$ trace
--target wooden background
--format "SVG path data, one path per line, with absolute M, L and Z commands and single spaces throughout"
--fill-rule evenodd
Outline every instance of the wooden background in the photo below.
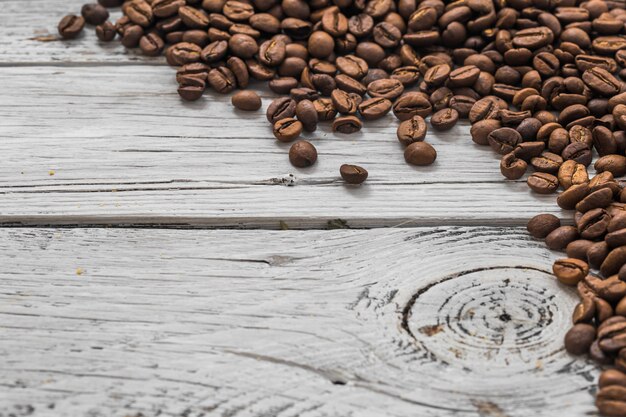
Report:
M 205 416 L 236 417 L 408 416 L 567 417 L 595 415 L 593 396 L 598 369 L 588 361 L 571 357 L 562 349 L 562 337 L 570 325 L 575 293 L 557 284 L 550 274 L 551 262 L 559 256 L 527 236 L 523 226 L 530 216 L 544 211 L 570 218 L 556 207 L 553 196 L 531 195 L 523 181 L 503 181 L 495 154 L 472 143 L 466 125 L 427 137 L 440 154 L 433 167 L 417 168 L 406 165 L 394 132 L 398 124 L 392 116 L 367 125 L 359 135 L 332 135 L 327 125 L 308 137 L 319 148 L 319 163 L 309 169 L 294 169 L 287 160 L 288 146 L 274 141 L 262 110 L 253 114 L 233 111 L 229 97 L 210 94 L 198 103 L 182 103 L 177 96 L 174 72 L 162 59 L 144 58 L 116 43 L 100 44 L 91 30 L 71 43 L 55 40 L 56 23 L 65 13 L 78 12 L 84 0 L 0 0 L 0 195 L 0 329 L 0 416 Z M 337 172 L 342 163 L 356 163 L 369 169 L 370 179 L 361 187 L 345 186 Z M 263 89 L 264 105 L 273 97 Z M 339 226 L 359 229 L 325 230 Z

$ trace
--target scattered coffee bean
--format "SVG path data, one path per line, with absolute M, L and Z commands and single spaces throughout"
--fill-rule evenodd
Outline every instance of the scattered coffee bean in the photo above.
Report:
M 305 168 L 310 166 L 314 164 L 317 160 L 317 150 L 309 141 L 302 140 L 293 144 L 290 149 L 289 154 L 289 159 L 292 165 L 299 168 Z
M 573 355 L 582 355 L 588 353 L 592 343 L 594 342 L 596 335 L 596 330 L 594 326 L 582 323 L 573 326 L 566 334 L 564 342 L 566 351 Z
M 407 146 L 404 155 L 405 159 L 409 164 L 421 166 L 431 165 L 435 161 L 437 154 L 434 148 L 429 144 L 425 142 L 415 142 Z
M 58 31 L 63 39 L 72 39 L 77 37 L 82 31 L 84 27 L 85 23 L 85 19 L 81 16 L 71 15 L 66 15 L 60 22 L 58 26 Z
M 551 214 L 539 214 L 530 219 L 527 225 L 527 229 L 531 235 L 536 238 L 541 239 L 545 238 L 553 231 L 560 227 L 561 223 L 559 218 Z
M 276 122 L 273 127 L 273 133 L 276 138 L 277 139 L 282 142 L 289 142 L 299 137 L 303 130 L 303 126 L 301 122 L 293 118 L 284 118 Z
M 340 167 L 340 172 L 341 176 L 347 183 L 356 185 L 361 184 L 366 180 L 368 176 L 368 172 L 363 168 L 356 165 L 351 165 L 345 164 Z
M 234 107 L 240 110 L 247 111 L 255 111 L 260 109 L 262 105 L 261 99 L 258 94 L 252 91 L 245 90 L 235 93 L 232 97 L 232 103 Z

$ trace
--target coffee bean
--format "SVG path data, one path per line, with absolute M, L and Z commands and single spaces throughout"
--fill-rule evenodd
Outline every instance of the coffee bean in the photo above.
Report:
M 432 111 L 432 106 L 427 98 L 424 94 L 416 92 L 410 92 L 404 94 L 397 99 L 393 105 L 393 114 L 401 121 L 407 120 L 416 115 L 418 115 L 424 118 L 429 116 Z
M 430 121 L 433 128 L 438 131 L 444 131 L 449 130 L 455 126 L 459 119 L 459 114 L 457 110 L 453 109 L 442 109 L 433 114 Z
M 404 153 L 405 161 L 410 164 L 414 165 L 423 166 L 430 165 L 436 160 L 437 154 L 435 149 L 429 144 L 425 142 L 414 142 L 406 148 Z
M 400 123 L 397 130 L 397 135 L 398 139 L 403 145 L 407 146 L 415 142 L 423 141 L 427 133 L 427 126 L 423 118 L 418 115 L 416 115 L 411 118 Z
M 583 73 L 582 78 L 586 85 L 592 90 L 604 96 L 610 97 L 620 92 L 621 88 L 621 83 L 609 72 L 607 70 L 600 67 L 594 67 L 587 70 Z
M 303 125 L 303 129 L 309 132 L 314 132 L 317 128 L 319 117 L 314 104 L 309 100 L 305 99 L 298 102 L 296 108 L 296 115 L 298 119 Z
M 252 91 L 244 90 L 238 92 L 232 96 L 232 103 L 234 107 L 240 110 L 247 111 L 255 111 L 260 109 L 262 105 L 261 99 L 258 94 Z
M 541 214 L 537 215 L 530 219 L 527 225 L 527 229 L 531 235 L 536 238 L 541 239 L 546 238 L 549 234 L 555 230 L 560 227 L 561 223 L 558 217 L 551 214 Z
M 560 259 L 554 262 L 553 269 L 553 273 L 560 282 L 566 285 L 576 286 L 589 272 L 589 267 L 587 263 L 579 259 L 571 258 L 567 258 L 565 259 Z
M 267 120 L 272 124 L 276 123 L 279 119 L 291 118 L 295 115 L 296 111 L 296 101 L 288 97 L 282 97 L 272 101 L 272 102 L 268 107 L 266 113 Z
M 289 154 L 289 158 L 292 165 L 299 168 L 305 168 L 310 166 L 314 164 L 317 160 L 317 150 L 309 141 L 302 140 L 293 144 L 290 149 Z
M 374 98 L 363 101 L 362 103 L 358 105 L 358 110 L 361 116 L 366 120 L 375 120 L 385 116 L 391 110 L 392 104 L 390 100 L 380 97 L 378 98 Z
M 374 81 L 367 86 L 367 93 L 372 97 L 382 97 L 391 100 L 393 100 L 402 94 L 404 90 L 404 86 L 399 80 L 395 79 L 382 79 L 380 80 Z
M 353 96 L 349 93 L 345 91 L 338 89 L 334 89 L 331 94 L 331 99 L 336 110 L 340 113 L 346 115 L 351 115 L 356 114 L 358 109 L 359 105 Z
M 488 134 L 487 139 L 489 144 L 493 150 L 502 155 L 512 152 L 516 148 L 517 144 L 521 142 L 521 136 L 516 130 L 507 127 L 503 127 L 495 130 Z
M 115 25 L 110 22 L 106 22 L 96 27 L 96 34 L 99 40 L 105 42 L 109 42 L 115 39 L 116 34 Z
M 274 124 L 273 129 L 273 133 L 276 138 L 277 139 L 282 142 L 289 142 L 299 137 L 303 130 L 303 126 L 301 122 L 293 118 L 285 118 L 279 120 Z
M 232 92 L 236 87 L 236 80 L 234 75 L 231 70 L 224 66 L 220 66 L 209 71 L 207 79 L 209 84 L 215 91 L 222 94 L 226 94 Z
M 596 328 L 588 324 L 581 323 L 573 326 L 567 333 L 564 340 L 566 351 L 573 355 L 582 355 L 588 353 L 592 343 L 594 342 L 596 335 Z
M 352 184 L 356 185 L 361 184 L 368 178 L 368 171 L 361 167 L 356 165 L 351 165 L 345 164 L 340 167 L 340 175 L 348 184 Z
M 562 208 L 566 210 L 573 210 L 576 206 L 589 192 L 589 188 L 588 184 L 585 183 L 581 184 L 573 185 L 563 192 L 557 197 L 557 204 Z
M 355 133 L 361 130 L 362 126 L 362 122 L 358 117 L 352 115 L 339 117 L 333 120 L 332 127 L 333 132 L 337 132 L 347 134 Z
M 107 9 L 101 5 L 96 3 L 90 3 L 82 6 L 81 14 L 87 24 L 94 25 L 100 25 L 106 22 L 109 17 L 109 13 Z
M 527 163 L 523 159 L 519 159 L 516 157 L 514 151 L 503 156 L 500 163 L 500 170 L 503 176 L 510 180 L 516 180 L 522 177 L 525 173 L 527 169 Z
M 58 27 L 58 31 L 63 39 L 73 39 L 77 37 L 82 31 L 84 27 L 85 23 L 85 19 L 83 17 L 74 15 L 67 15 L 59 22 Z

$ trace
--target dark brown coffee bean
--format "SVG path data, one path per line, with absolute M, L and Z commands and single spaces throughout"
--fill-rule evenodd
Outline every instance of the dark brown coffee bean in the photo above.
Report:
M 336 89 L 332 91 L 331 96 L 332 101 L 335 108 L 338 112 L 345 115 L 349 115 L 356 114 L 358 108 L 358 104 L 354 97 L 348 93 L 340 89 Z
M 154 17 L 153 13 L 152 8 L 149 3 L 144 0 L 136 0 L 131 2 L 126 3 L 127 7 L 124 8 L 124 12 L 126 16 L 130 19 L 130 21 L 142 27 L 146 28 L 150 26 L 153 22 Z
M 536 238 L 541 239 L 546 238 L 549 234 L 555 230 L 560 227 L 561 223 L 558 217 L 551 214 L 541 214 L 537 215 L 530 219 L 527 225 L 527 229 L 531 235 Z
M 174 66 L 181 66 L 192 63 L 200 61 L 201 57 L 201 53 L 202 49 L 198 46 L 194 44 L 188 43 L 179 43 L 172 46 L 167 50 L 166 55 L 167 61 L 169 65 Z
M 367 86 L 367 93 L 372 97 L 382 97 L 391 100 L 395 99 L 402 94 L 404 90 L 404 87 L 400 80 L 394 79 L 381 79 L 383 80 L 378 80 L 371 83 Z
M 302 122 L 304 130 L 311 132 L 316 131 L 319 118 L 315 106 L 312 101 L 304 99 L 298 102 L 296 108 L 296 115 L 299 121 Z
M 393 105 L 393 111 L 395 116 L 401 121 L 407 120 L 416 115 L 418 115 L 424 118 L 430 115 L 432 111 L 432 106 L 427 96 L 421 93 L 414 92 L 410 92 L 404 94 L 397 99 Z
M 545 172 L 556 175 L 558 172 L 563 160 L 559 155 L 549 152 L 544 152 L 539 156 L 535 157 L 531 159 L 531 164 L 535 169 L 537 171 L 541 172 Z
M 270 123 L 275 124 L 279 120 L 289 118 L 291 118 L 295 115 L 297 102 L 289 97 L 282 97 L 276 99 L 268 106 L 266 114 L 267 119 Z
M 178 75 L 177 80 L 179 83 L 179 87 L 177 91 L 182 99 L 188 101 L 195 101 L 201 98 L 205 90 L 206 86 L 206 77 L 200 77 L 192 75 Z
M 449 73 L 449 81 L 448 83 L 450 87 L 469 87 L 473 85 L 477 80 L 480 73 L 480 69 L 473 65 L 468 65 L 456 69 Z
M 277 121 L 273 127 L 273 133 L 276 138 L 277 139 L 282 142 L 289 142 L 299 137 L 303 130 L 303 126 L 301 122 L 293 118 L 286 118 Z
M 358 94 L 359 96 L 363 96 L 367 91 L 366 87 L 360 82 L 344 74 L 339 74 L 334 78 L 338 88 L 346 92 Z
M 429 144 L 425 142 L 415 142 L 406 147 L 404 154 L 405 160 L 408 164 L 422 166 L 431 165 L 436 160 L 437 154 L 435 149 Z
M 352 55 L 348 55 L 346 56 L 337 58 L 336 63 L 337 67 L 340 72 L 357 80 L 363 78 L 367 73 L 369 68 L 366 62 L 362 59 L 356 56 Z
M 433 128 L 438 131 L 444 131 L 449 130 L 456 125 L 459 119 L 459 114 L 457 110 L 451 108 L 447 109 L 442 109 L 433 114 L 430 121 Z
M 241 59 L 233 56 L 227 59 L 226 66 L 231 70 L 236 80 L 237 86 L 240 88 L 246 88 L 249 83 L 250 73 L 249 75 L 248 67 L 245 62 Z
M 99 40 L 105 42 L 109 42 L 115 39 L 116 34 L 115 25 L 110 22 L 106 22 L 96 27 L 96 34 Z
M 143 54 L 147 56 L 157 56 L 161 55 L 165 45 L 163 40 L 157 33 L 151 32 L 141 38 L 139 42 L 139 46 Z
M 502 108 L 502 107 L 496 98 L 492 96 L 491 97 L 487 96 L 475 102 L 472 107 L 469 113 L 469 119 L 471 123 L 475 123 L 481 120 L 490 119 L 499 119 L 499 112 Z
M 356 185 L 361 184 L 368 178 L 368 171 L 363 168 L 361 166 L 345 164 L 340 167 L 340 175 L 348 184 L 352 184 Z
M 587 239 L 594 239 L 602 237 L 607 231 L 608 224 L 610 220 L 610 216 L 606 210 L 598 208 L 599 209 L 592 209 L 584 214 L 577 223 L 579 232 L 582 238 Z
M 358 38 L 366 37 L 372 33 L 374 26 L 374 21 L 372 17 L 367 14 L 362 13 L 351 17 L 348 22 L 348 31 Z
M 611 203 L 613 199 L 613 193 L 611 189 L 607 188 L 603 188 L 589 194 L 576 205 L 576 210 L 582 213 L 586 213 L 588 211 L 599 208 L 604 208 L 608 207 Z
M 234 107 L 240 110 L 247 111 L 255 111 L 260 109 L 262 105 L 261 99 L 258 94 L 252 91 L 245 90 L 237 92 L 233 95 L 231 100 Z
M 236 80 L 234 75 L 231 70 L 224 66 L 220 66 L 209 71 L 207 79 L 209 84 L 215 91 L 222 94 L 226 94 L 232 92 L 236 87 Z
M 596 328 L 590 325 L 581 323 L 573 326 L 566 334 L 564 342 L 566 351 L 573 355 L 582 355 L 588 353 L 592 343 L 594 342 L 596 335 Z
M 366 120 L 375 120 L 385 116 L 392 109 L 392 104 L 390 100 L 383 98 L 373 98 L 364 101 L 358 105 L 358 110 L 360 115 Z
M 554 39 L 554 34 L 548 27 L 539 27 L 535 28 L 524 29 L 517 32 L 511 41 L 516 48 L 527 48 L 531 50 L 535 50 L 552 43 Z
M 527 163 L 523 159 L 519 159 L 516 157 L 514 151 L 503 156 L 500 163 L 500 170 L 503 176 L 510 180 L 516 180 L 522 177 L 525 173 L 527 169 Z
M 67 15 L 59 22 L 58 27 L 58 31 L 63 39 L 73 39 L 77 37 L 82 31 L 84 27 L 85 23 L 85 19 L 83 17 L 74 15 Z
M 309 141 L 302 140 L 293 144 L 290 149 L 289 154 L 289 159 L 292 165 L 299 168 L 305 168 L 310 166 L 314 164 L 317 160 L 317 150 Z
M 580 201 L 588 194 L 589 190 L 589 186 L 585 183 L 581 184 L 573 185 L 563 192 L 557 197 L 557 204 L 562 208 L 566 210 L 573 210 Z
M 564 259 L 560 259 L 554 262 L 553 267 L 553 272 L 557 279 L 563 284 L 573 286 L 577 285 L 589 272 L 589 267 L 587 263 L 581 260 L 573 258 L 568 258 Z
M 515 148 L 521 141 L 521 135 L 515 130 L 507 127 L 503 127 L 495 130 L 488 134 L 488 142 L 492 149 L 498 153 L 502 155 L 512 152 Z
M 109 13 L 107 9 L 101 5 L 96 3 L 90 3 L 82 6 L 81 10 L 81 14 L 87 24 L 94 25 L 98 25 L 102 24 L 107 21 L 109 17 Z
M 238 22 L 241 21 L 247 21 L 254 13 L 254 9 L 252 5 L 242 1 L 228 0 L 224 5 L 222 12 L 228 19 Z
M 439 64 L 432 67 L 427 70 L 424 75 L 424 82 L 430 87 L 436 87 L 440 86 L 447 81 L 450 75 L 451 71 L 450 65 L 443 63 L 443 64 Z
M 154 0 L 152 3 L 152 10 L 155 17 L 162 18 L 167 18 L 176 15 L 181 7 L 185 6 L 185 0 Z
M 598 67 L 594 67 L 587 70 L 583 73 L 582 78 L 586 85 L 592 90 L 597 93 L 607 97 L 610 97 L 620 92 L 621 88 L 621 83 L 609 72 L 605 69 Z
M 591 163 L 592 156 L 591 152 L 589 148 L 585 143 L 581 142 L 572 143 L 565 148 L 562 153 L 562 157 L 566 160 L 573 160 L 588 167 Z
M 333 132 L 337 132 L 346 134 L 350 134 L 355 133 L 361 130 L 362 126 L 362 122 L 359 118 L 355 116 L 350 115 L 346 116 L 339 117 L 333 120 L 332 127 Z
M 473 124 L 470 129 L 470 134 L 473 140 L 476 144 L 485 146 L 489 144 L 488 135 L 495 130 L 501 128 L 501 124 L 499 120 L 492 119 L 488 119 L 479 121 Z
M 423 118 L 418 115 L 416 115 L 411 118 L 400 123 L 397 130 L 397 135 L 398 139 L 403 145 L 407 146 L 415 142 L 423 141 L 427 133 L 427 126 Z
M 554 193 L 557 189 L 559 184 L 556 176 L 546 173 L 538 172 L 532 174 L 528 177 L 527 182 L 528 186 L 535 192 L 541 194 L 549 194 Z
M 562 250 L 566 248 L 568 244 L 575 240 L 579 238 L 579 234 L 576 227 L 570 226 L 560 226 L 548 234 L 545 239 L 545 242 L 548 248 L 552 250 Z
M 319 121 L 326 121 L 334 119 L 338 111 L 335 109 L 331 99 L 325 98 L 319 98 L 321 99 L 314 100 L 313 103 L 317 113 Z

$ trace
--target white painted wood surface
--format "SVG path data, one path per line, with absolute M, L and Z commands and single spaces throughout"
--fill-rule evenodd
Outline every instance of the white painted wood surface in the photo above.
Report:
M 418 224 L 524 224 L 530 215 L 543 211 L 560 213 L 553 196 L 540 196 L 530 193 L 524 181 L 506 182 L 500 174 L 498 157 L 488 148 L 479 147 L 470 140 L 467 126 L 459 126 L 449 132 L 427 136 L 435 146 L 440 156 L 434 166 L 419 168 L 408 166 L 403 160 L 403 150 L 396 138 L 397 121 L 391 116 L 367 125 L 362 134 L 336 136 L 326 127 L 310 136 L 320 154 L 317 166 L 299 171 L 288 163 L 288 144 L 280 144 L 273 137 L 263 111 L 250 114 L 234 113 L 228 96 L 209 95 L 206 100 L 191 104 L 182 104 L 175 91 L 174 71 L 167 67 L 135 66 L 103 66 L 74 68 L 28 67 L 0 68 L 0 79 L 7 80 L 1 101 L 0 138 L 6 150 L 0 169 L 0 221 L 31 223 L 170 223 L 199 225 L 276 227 L 281 219 L 296 227 L 321 227 L 329 219 L 340 217 L 355 226 Z M 337 173 L 342 163 L 362 164 L 371 172 L 368 182 L 363 187 L 347 187 Z
M 161 59 L 145 58 L 116 44 L 99 44 L 91 31 L 71 43 L 56 41 L 56 24 L 63 15 L 78 11 L 85 0 L 0 0 L 0 144 L 0 225 L 117 225 L 278 228 L 281 220 L 291 228 L 325 227 L 328 220 L 343 218 L 353 227 L 408 226 L 412 228 L 357 231 L 271 231 L 11 228 L 0 228 L 0 416 L 239 417 L 412 416 L 549 417 L 595 415 L 592 396 L 597 369 L 590 363 L 567 356 L 560 345 L 575 301 L 574 293 L 557 285 L 548 273 L 555 256 L 521 230 L 497 227 L 523 224 L 532 214 L 548 211 L 568 218 L 554 205 L 554 196 L 533 196 L 522 181 L 504 181 L 498 171 L 498 157 L 472 144 L 463 125 L 445 134 L 428 134 L 439 153 L 437 164 L 428 168 L 407 167 L 395 137 L 396 121 L 391 117 L 367 125 L 362 134 L 338 137 L 324 127 L 311 137 L 321 154 L 317 166 L 299 171 L 288 164 L 287 146 L 274 142 L 262 111 L 254 114 L 233 113 L 227 96 L 210 95 L 199 103 L 183 104 L 175 94 L 174 72 Z M 370 170 L 370 180 L 362 187 L 346 187 L 338 178 L 338 167 L 345 162 L 361 164 Z M 485 225 L 490 227 L 452 227 L 443 225 Z M 272 96 L 263 92 L 265 105 Z
M 523 229 L 447 227 L 358 231 L 223 231 L 99 229 L 0 229 L 0 247 L 3 257 L 0 279 L 0 371 L 2 375 L 1 416 L 33 409 L 36 416 L 377 416 L 425 416 L 551 417 L 593 415 L 594 365 L 565 354 L 561 343 L 577 298 L 572 290 L 558 285 L 549 272 L 553 255 L 541 243 L 529 239 Z

